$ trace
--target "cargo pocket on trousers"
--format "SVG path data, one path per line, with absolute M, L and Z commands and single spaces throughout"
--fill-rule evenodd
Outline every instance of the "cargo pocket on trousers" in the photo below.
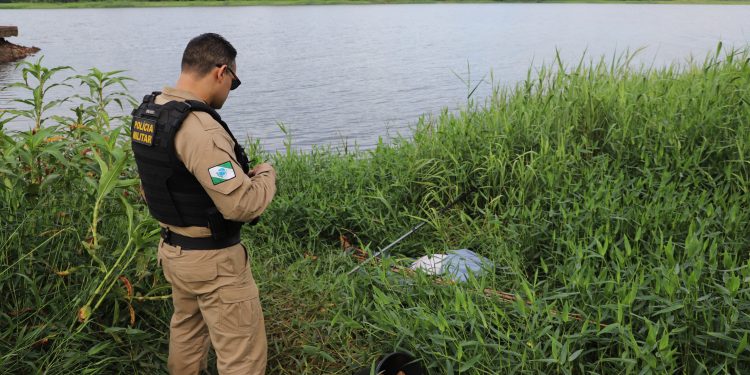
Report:
M 175 265 L 177 277 L 184 282 L 199 282 L 210 281 L 216 279 L 218 274 L 217 271 L 217 267 L 216 263 L 210 263 L 206 265 L 191 265 L 177 264 Z
M 220 302 L 221 300 L 220 319 L 220 324 L 228 328 L 240 328 L 249 329 L 254 327 L 260 319 L 261 310 L 260 306 L 257 286 L 252 285 L 245 287 L 226 287 L 218 291 Z

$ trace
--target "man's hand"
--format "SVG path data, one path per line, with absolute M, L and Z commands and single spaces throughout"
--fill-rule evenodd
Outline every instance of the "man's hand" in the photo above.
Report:
M 254 167 L 248 174 L 250 177 L 266 172 L 271 172 L 275 173 L 275 171 L 271 164 L 267 163 L 261 163 Z

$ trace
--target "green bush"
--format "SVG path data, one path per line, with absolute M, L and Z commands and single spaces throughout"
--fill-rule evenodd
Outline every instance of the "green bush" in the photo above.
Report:
M 348 374 L 387 351 L 406 350 L 421 358 L 433 374 L 566 373 L 741 373 L 749 367 L 750 293 L 750 193 L 750 62 L 747 51 L 720 52 L 702 62 L 656 69 L 630 68 L 630 55 L 613 62 L 547 66 L 512 88 L 498 88 L 484 106 L 468 101 L 464 109 L 418 120 L 413 137 L 355 153 L 327 148 L 266 153 L 251 141 L 251 157 L 271 160 L 279 172 L 278 195 L 258 226 L 243 229 L 264 309 L 269 340 L 269 374 Z M 155 263 L 156 226 L 140 200 L 127 138 L 128 118 L 109 118 L 107 107 L 130 100 L 125 92 L 106 94 L 126 82 L 119 72 L 92 72 L 59 83 L 88 85 L 91 95 L 54 104 L 73 106 L 74 117 L 45 117 L 45 103 L 31 100 L 28 109 L 3 113 L 0 124 L 15 116 L 37 130 L 0 133 L 0 190 L 0 290 L 6 297 L 0 303 L 0 368 L 6 373 L 164 373 L 170 312 L 169 289 Z M 413 257 L 467 247 L 494 261 L 496 272 L 457 286 L 424 274 L 392 271 Z M 347 277 L 356 262 L 340 248 L 340 236 L 372 252 L 423 220 L 429 224 L 394 249 L 394 256 Z M 21 65 L 30 77 L 25 83 L 32 94 L 45 73 L 47 84 L 59 70 L 44 70 L 38 62 Z M 437 211 L 464 191 L 474 191 L 443 215 Z

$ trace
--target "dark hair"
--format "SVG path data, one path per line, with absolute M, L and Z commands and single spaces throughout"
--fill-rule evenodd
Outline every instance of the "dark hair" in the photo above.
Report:
M 237 54 L 236 49 L 225 39 L 221 35 L 214 33 L 204 33 L 190 40 L 185 49 L 183 54 L 181 67 L 183 71 L 191 71 L 201 76 L 205 75 L 213 69 L 218 64 L 225 64 L 229 65 L 234 62 Z

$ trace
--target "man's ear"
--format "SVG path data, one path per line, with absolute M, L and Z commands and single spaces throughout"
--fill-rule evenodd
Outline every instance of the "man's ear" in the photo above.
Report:
M 219 82 L 223 82 L 223 79 L 227 79 L 227 75 L 229 74 L 226 68 L 226 65 L 222 65 L 221 67 L 216 67 L 215 70 L 216 77 Z

